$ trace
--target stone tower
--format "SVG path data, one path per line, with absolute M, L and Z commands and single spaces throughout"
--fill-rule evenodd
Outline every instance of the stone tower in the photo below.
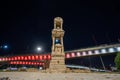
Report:
M 49 68 L 51 72 L 64 72 L 66 70 L 65 61 L 64 47 L 63 42 L 63 37 L 65 32 L 62 27 L 63 23 L 63 19 L 60 17 L 56 17 L 54 20 L 54 29 L 52 31 L 52 48 L 51 59 Z

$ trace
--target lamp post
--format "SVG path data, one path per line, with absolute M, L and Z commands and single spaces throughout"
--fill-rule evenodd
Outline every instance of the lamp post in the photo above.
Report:
M 37 53 L 40 53 L 42 51 L 42 47 L 39 46 L 35 49 L 37 49 Z M 38 67 L 42 68 L 39 66 L 38 66 Z M 40 62 L 40 61 L 39 60 L 39 62 Z

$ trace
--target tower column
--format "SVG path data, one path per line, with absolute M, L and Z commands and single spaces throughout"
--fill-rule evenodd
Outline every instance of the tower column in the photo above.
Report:
M 52 51 L 56 50 L 54 48 L 54 43 L 55 39 L 56 38 L 52 37 L 53 42 L 52 43 Z
M 63 42 L 63 38 L 61 36 L 61 45 L 63 46 Z M 64 47 L 63 47 L 62 48 L 62 53 L 64 53 Z

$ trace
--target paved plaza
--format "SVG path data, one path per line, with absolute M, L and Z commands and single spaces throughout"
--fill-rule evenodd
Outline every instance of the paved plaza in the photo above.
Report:
M 0 72 L 0 78 L 5 77 L 9 77 L 10 79 L 11 80 L 120 80 L 120 74 L 116 74 L 102 73 L 48 73 L 34 72 Z

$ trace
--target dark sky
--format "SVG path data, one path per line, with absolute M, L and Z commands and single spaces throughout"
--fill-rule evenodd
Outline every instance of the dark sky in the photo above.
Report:
M 110 0 L 13 0 L 2 0 L 1 2 L 0 0 L 1 5 L 0 10 L 0 17 L 1 21 L 0 26 L 0 45 L 8 45 L 8 50 L 0 49 L 0 54 L 12 54 L 31 53 L 35 53 L 35 49 L 37 45 L 43 46 L 44 51 L 43 52 L 43 53 L 50 52 L 51 50 L 51 42 L 52 44 L 51 35 L 51 31 L 53 28 L 53 19 L 58 16 L 62 17 L 64 21 L 63 27 L 65 31 L 64 42 L 65 50 L 69 50 L 81 48 L 85 47 L 94 46 L 96 45 L 94 41 L 95 38 L 96 40 L 97 45 L 104 44 L 116 43 L 118 42 L 118 38 L 120 38 L 120 3 L 116 1 L 117 2 Z

